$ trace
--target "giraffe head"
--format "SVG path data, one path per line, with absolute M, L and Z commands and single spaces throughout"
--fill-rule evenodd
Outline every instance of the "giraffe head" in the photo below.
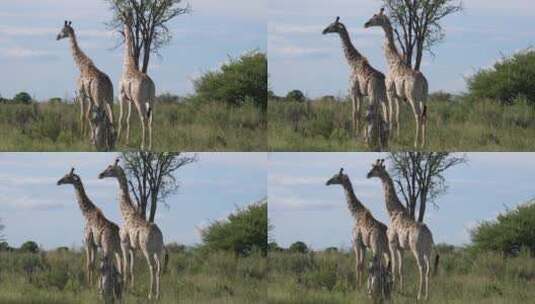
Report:
M 371 170 L 368 172 L 367 177 L 367 178 L 378 177 L 384 176 L 386 173 L 386 169 L 384 163 L 384 159 L 377 159 L 375 163 L 372 166 Z
M 369 21 L 365 23 L 364 27 L 366 28 L 373 27 L 382 27 L 387 25 L 390 26 L 390 22 L 388 18 L 384 12 L 384 7 L 383 7 L 378 14 L 374 14 Z
M 104 171 L 99 174 L 98 178 L 100 179 L 118 177 L 122 169 L 119 164 L 120 159 L 118 158 L 117 158 L 114 163 L 108 166 Z
M 345 29 L 345 25 L 340 22 L 339 23 L 340 17 L 337 17 L 335 21 L 328 26 L 323 30 L 322 34 L 334 33 L 338 33 Z
M 71 25 L 72 25 L 72 21 L 65 21 L 64 26 L 60 32 L 57 36 L 57 40 L 59 40 L 70 37 L 74 35 L 74 30 Z
M 344 168 L 341 168 L 340 171 L 327 181 L 326 184 L 327 186 L 332 185 L 343 184 L 348 181 L 348 177 L 347 175 L 343 173 Z
M 80 177 L 76 174 L 74 172 L 75 168 L 71 168 L 70 172 L 68 173 L 63 177 L 59 180 L 58 179 L 57 185 L 72 184 L 80 183 Z

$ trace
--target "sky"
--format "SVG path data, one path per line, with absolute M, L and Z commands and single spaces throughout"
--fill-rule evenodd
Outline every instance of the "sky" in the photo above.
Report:
M 268 6 L 268 51 L 270 82 L 271 89 L 278 95 L 285 95 L 289 90 L 300 89 L 309 97 L 316 97 L 325 95 L 346 96 L 349 85 L 349 69 L 344 57 L 339 37 L 335 35 L 321 35 L 321 31 L 339 16 L 349 30 L 354 44 L 359 51 L 366 56 L 374 67 L 385 73 L 384 42 L 384 34 L 380 28 L 364 29 L 363 25 L 371 16 L 379 11 L 381 0 L 332 0 L 328 1 L 316 0 L 270 0 Z M 466 92 L 465 78 L 475 73 L 478 69 L 491 67 L 498 59 L 535 45 L 535 28 L 532 23 L 535 16 L 535 0 L 463 0 L 464 11 L 445 18 L 442 24 L 446 34 L 445 40 L 433 49 L 435 56 L 425 55 L 422 70 L 428 79 L 431 92 L 440 90 L 455 93 Z
M 96 176 L 117 158 L 116 153 L 0 153 L 0 217 L 5 227 L 4 233 L 10 246 L 19 247 L 24 241 L 33 240 L 48 250 L 61 246 L 78 247 L 82 245 L 84 220 L 75 197 L 73 185 L 56 186 L 56 182 L 66 174 L 73 165 L 83 182 L 87 195 L 103 212 L 108 219 L 120 225 L 123 221 L 120 214 L 117 198 L 118 190 L 117 181 L 110 179 L 99 180 Z M 216 220 L 225 218 L 239 207 L 245 206 L 265 198 L 267 194 L 266 181 L 267 153 L 197 153 L 199 161 L 179 169 L 177 176 L 180 186 L 179 191 L 167 199 L 169 208 L 161 206 L 157 209 L 156 221 L 163 233 L 165 243 L 176 242 L 180 244 L 193 245 L 200 243 L 199 229 Z
M 346 204 L 343 188 L 339 185 L 325 186 L 326 182 L 343 167 L 350 178 L 356 195 L 378 220 L 388 224 L 389 220 L 385 209 L 383 188 L 379 179 L 367 179 L 366 175 L 377 158 L 385 158 L 386 154 L 376 153 L 271 153 L 269 158 L 268 194 L 269 200 L 269 219 L 274 228 L 269 237 L 285 248 L 297 241 L 303 241 L 314 249 L 321 249 L 333 246 L 341 248 L 350 248 L 353 221 Z M 435 243 L 446 243 L 456 245 L 464 245 L 470 242 L 469 231 L 482 221 L 494 219 L 499 214 L 535 197 L 535 187 L 533 183 L 535 176 L 535 153 L 467 153 L 468 163 L 449 169 L 445 175 L 449 187 L 448 192 L 437 200 L 438 209 L 429 207 L 425 217 L 425 222 L 432 231 Z
M 97 67 L 109 75 L 114 83 L 116 96 L 122 68 L 123 47 L 116 47 L 120 41 L 120 37 L 108 30 L 105 24 L 112 16 L 108 6 L 104 0 L 20 0 L 16 1 L 0 0 L 1 9 L 0 16 L 0 96 L 10 98 L 20 91 L 26 91 L 39 100 L 55 97 L 73 97 L 75 89 L 75 81 L 79 74 L 72 57 L 68 40 L 56 41 L 56 36 L 61 30 L 64 20 L 72 20 L 82 49 L 95 63 Z M 149 74 L 155 82 L 158 94 L 167 92 L 184 96 L 193 92 L 192 80 L 197 78 L 204 73 L 218 68 L 231 57 L 237 57 L 246 52 L 257 49 L 263 51 L 267 49 L 266 32 L 266 14 L 267 0 L 232 0 L 228 1 L 208 0 L 184 0 L 190 4 L 193 13 L 180 16 L 170 22 L 169 27 L 174 36 L 172 43 L 161 50 L 161 57 L 152 56 Z

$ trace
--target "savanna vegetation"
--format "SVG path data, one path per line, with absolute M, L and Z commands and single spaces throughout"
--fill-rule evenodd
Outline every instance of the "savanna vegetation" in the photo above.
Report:
M 266 279 L 268 267 L 265 251 L 267 235 L 267 224 L 260 229 L 258 223 L 267 223 L 267 203 L 263 201 L 235 212 L 226 220 L 217 221 L 203 228 L 204 240 L 200 245 L 191 247 L 175 244 L 167 244 L 170 257 L 167 272 L 163 274 L 161 284 L 161 298 L 157 303 L 266 303 Z M 6 243 L 0 243 L 0 303 L 61 303 L 101 303 L 96 285 L 88 285 L 85 272 L 85 258 L 82 250 L 63 247 L 48 251 L 38 248 L 35 242 L 30 241 L 19 248 L 12 248 Z M 139 253 L 136 257 L 135 276 L 135 288 L 126 291 L 123 303 L 148 303 L 146 298 L 149 287 L 149 273 L 143 258 Z M 227 246 L 228 236 L 219 234 L 223 226 L 227 232 L 239 232 L 238 236 L 233 238 L 232 242 L 248 249 L 238 252 Z
M 461 247 L 443 244 L 436 245 L 435 249 L 441 255 L 437 273 L 430 279 L 430 303 L 529 303 L 535 296 L 535 291 L 532 287 L 535 282 L 535 256 L 533 250 L 535 223 L 533 212 L 535 205 L 532 201 L 514 209 L 506 211 L 495 220 L 481 223 L 471 231 L 472 242 L 468 245 Z M 296 242 L 287 249 L 279 247 L 275 242 L 270 242 L 269 260 L 268 293 L 270 303 L 278 304 L 289 303 L 307 304 L 356 303 L 371 303 L 367 295 L 365 286 L 357 289 L 355 280 L 354 255 L 350 249 L 329 248 L 319 251 L 315 251 L 309 248 L 302 242 Z M 393 303 L 415 303 L 417 294 L 418 274 L 414 258 L 409 254 L 404 254 L 404 291 L 396 290 L 393 295 Z
M 196 92 L 190 96 L 181 97 L 166 93 L 158 96 L 155 106 L 153 128 L 153 149 L 159 151 L 176 151 L 180 150 L 197 151 L 265 151 L 267 144 L 267 125 L 265 113 L 266 101 L 267 60 L 265 54 L 257 52 L 250 52 L 224 65 L 220 71 L 210 72 L 195 81 Z M 3 140 L 0 144 L 0 151 L 95 151 L 89 140 L 89 134 L 81 134 L 79 105 L 71 101 L 58 98 L 37 102 L 27 93 L 21 92 L 11 99 L 0 98 L 0 136 Z M 131 142 L 127 145 L 124 138 L 116 144 L 116 150 L 134 150 L 139 148 L 141 128 L 138 117 L 134 108 L 131 121 Z M 118 105 L 114 110 L 116 120 L 119 114 Z M 240 77 L 248 79 L 247 84 L 239 81 Z

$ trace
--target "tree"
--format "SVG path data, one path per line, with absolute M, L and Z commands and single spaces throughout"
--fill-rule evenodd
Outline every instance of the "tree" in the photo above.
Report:
M 490 99 L 499 101 L 504 104 L 512 104 L 518 98 L 527 98 L 531 103 L 535 103 L 535 86 L 532 84 L 535 83 L 535 49 L 529 48 L 519 52 L 508 58 L 503 58 L 497 62 L 490 68 L 480 70 L 467 79 L 467 83 L 470 95 L 475 99 Z
M 125 172 L 128 178 L 131 190 L 136 200 L 138 213 L 145 218 L 147 217 L 147 207 L 150 202 L 149 222 L 154 222 L 154 220 L 158 203 L 165 203 L 166 198 L 171 194 L 178 190 L 179 186 L 178 182 L 174 174 L 179 169 L 198 160 L 196 155 L 187 155 L 181 152 L 168 152 L 164 153 L 142 152 L 123 152 L 121 157 L 125 164 Z
M 13 97 L 13 102 L 27 104 L 31 103 L 32 99 L 32 97 L 26 92 L 21 92 L 17 94 L 16 94 L 14 98 Z
M 211 250 L 220 250 L 231 251 L 238 255 L 245 256 L 256 250 L 260 250 L 263 255 L 267 255 L 268 247 L 268 230 L 267 201 L 265 199 L 241 209 L 240 209 L 229 215 L 226 219 L 215 221 L 205 228 L 201 230 L 201 235 L 204 248 Z
M 290 252 L 295 253 L 299 253 L 304 254 L 309 252 L 309 250 L 307 246 L 304 242 L 300 241 L 298 241 L 290 245 L 289 250 Z
M 266 54 L 255 51 L 245 54 L 237 59 L 230 59 L 228 63 L 223 64 L 219 70 L 206 73 L 199 78 L 194 80 L 194 84 L 197 100 L 205 102 L 218 101 L 233 105 L 241 105 L 250 100 L 261 109 L 265 111 L 267 107 L 268 89 L 267 85 L 268 79 Z
M 416 70 L 420 69 L 424 51 L 432 52 L 432 47 L 439 43 L 444 39 L 445 35 L 444 31 L 440 23 L 444 17 L 453 14 L 462 10 L 462 3 L 458 0 L 381 0 L 386 8 L 395 30 L 395 35 L 401 48 L 406 64 Z
M 39 251 L 39 246 L 33 241 L 28 241 L 24 243 L 23 243 L 21 247 L 20 248 L 21 251 L 25 252 L 34 253 L 38 253 Z
M 393 152 L 388 155 L 391 162 L 391 168 L 393 179 L 403 197 L 410 216 L 419 222 L 423 222 L 426 209 L 428 203 L 434 203 L 436 199 L 447 191 L 447 186 L 444 172 L 450 168 L 467 162 L 467 158 L 463 155 L 456 155 L 445 152 Z M 416 218 L 416 212 L 418 206 L 418 215 Z
M 476 251 L 487 250 L 497 251 L 506 255 L 517 255 L 523 248 L 528 249 L 531 255 L 535 257 L 535 203 L 533 201 L 523 204 L 512 210 L 508 210 L 503 214 L 498 215 L 496 219 L 482 222 L 470 232 L 473 246 Z
M 151 53 L 157 53 L 164 46 L 170 42 L 172 38 L 172 34 L 167 26 L 169 21 L 176 17 L 190 12 L 190 8 L 189 4 L 182 5 L 183 0 L 104 0 L 109 3 L 114 15 L 113 19 L 108 23 L 108 27 L 121 33 L 123 32 L 123 16 L 126 11 L 133 11 L 134 19 L 131 30 L 133 34 L 134 41 L 132 50 L 139 70 L 139 64 L 142 64 L 140 69 L 143 73 L 147 73 Z
M 298 90 L 293 90 L 287 93 L 286 99 L 291 101 L 304 102 L 306 101 L 306 98 L 302 91 Z

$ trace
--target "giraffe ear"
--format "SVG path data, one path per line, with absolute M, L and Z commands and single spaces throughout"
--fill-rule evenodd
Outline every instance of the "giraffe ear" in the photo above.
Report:
M 66 19 L 64 22 L 65 27 L 66 26 L 68 25 L 68 21 Z
M 381 16 L 384 15 L 385 8 L 383 6 L 380 10 L 379 16 L 380 14 Z
M 335 23 L 339 23 L 340 18 L 341 17 L 337 16 Z
M 339 172 L 339 174 L 343 174 L 343 170 L 345 169 L 341 168 Z
M 117 166 L 119 164 L 120 160 L 118 157 L 115 161 L 115 166 Z
M 72 167 L 70 173 L 72 175 L 74 173 L 75 169 L 76 168 Z

